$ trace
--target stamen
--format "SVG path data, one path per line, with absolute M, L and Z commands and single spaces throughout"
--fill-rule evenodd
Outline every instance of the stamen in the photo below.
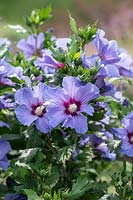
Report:
M 68 108 L 68 110 L 71 114 L 72 113 L 76 112 L 78 107 L 77 106 L 74 102 L 73 104 L 70 104 Z
M 38 116 L 42 115 L 44 108 L 43 104 L 42 106 L 37 107 L 35 111 L 34 110 L 35 115 L 39 115 Z
M 32 108 L 32 114 L 35 115 L 40 116 L 38 117 L 43 117 L 43 116 L 46 111 L 46 109 L 44 108 L 46 108 L 45 104 L 38 103 L 38 105 L 34 105 L 33 103 Z
M 80 111 L 81 102 L 79 101 L 74 100 L 76 99 L 71 98 L 68 102 L 64 102 L 65 112 L 65 114 L 72 115 L 72 116 L 76 116 L 77 115 L 77 111 Z

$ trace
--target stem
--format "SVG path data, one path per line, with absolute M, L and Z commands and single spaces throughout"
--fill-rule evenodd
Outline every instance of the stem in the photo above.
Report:
M 124 158 L 123 165 L 123 172 L 125 175 L 126 171 L 126 160 Z
M 50 149 L 54 156 L 55 157 L 57 157 L 57 152 L 56 148 L 53 147 L 51 141 L 50 141 L 48 136 L 46 136 L 47 140 L 47 142 L 45 143 L 49 149 Z
M 122 177 L 121 177 L 122 183 L 123 185 L 123 178 L 126 174 L 126 159 L 124 157 L 123 164 L 123 170 L 121 174 L 121 176 L 124 176 Z M 125 194 L 126 190 L 124 189 L 123 188 L 122 195 L 122 199 L 124 200 L 125 198 Z

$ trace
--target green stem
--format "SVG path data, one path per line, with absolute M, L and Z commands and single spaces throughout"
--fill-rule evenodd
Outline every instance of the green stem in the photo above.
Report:
M 123 163 L 123 169 L 122 174 L 125 175 L 126 173 L 126 160 L 124 158 Z
M 51 142 L 48 135 L 47 137 L 46 135 L 46 143 L 45 143 L 49 149 L 49 151 L 50 149 L 52 153 L 55 158 L 57 158 L 57 152 L 56 148 L 53 147 Z

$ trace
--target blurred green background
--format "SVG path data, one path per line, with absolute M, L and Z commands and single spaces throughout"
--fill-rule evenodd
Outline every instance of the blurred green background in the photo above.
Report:
M 133 39 L 133 1 L 131 0 L 89 0 L 31 0 L 0 0 L 0 37 L 7 37 L 12 40 L 19 40 L 17 39 L 23 35 L 16 34 L 15 30 L 10 29 L 7 25 L 15 25 L 19 24 L 23 26 L 25 25 L 24 21 L 24 17 L 30 13 L 32 9 L 37 8 L 42 8 L 49 4 L 51 4 L 53 11 L 53 18 L 48 22 L 46 24 L 43 28 L 46 30 L 51 27 L 54 27 L 55 33 L 58 37 L 68 37 L 70 33 L 68 11 L 70 11 L 72 16 L 76 19 L 78 26 L 83 26 L 98 20 L 98 28 L 102 28 L 106 31 L 107 37 L 111 39 L 115 39 L 119 41 L 120 45 L 124 47 L 133 55 L 133 49 L 132 45 Z

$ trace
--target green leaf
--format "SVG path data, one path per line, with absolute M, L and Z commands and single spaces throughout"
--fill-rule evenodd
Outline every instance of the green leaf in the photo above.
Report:
M 64 147 L 59 150 L 58 157 L 59 162 L 63 164 L 64 166 L 66 162 L 67 161 L 71 158 L 72 154 L 72 152 L 73 152 L 75 148 L 72 146 L 67 146 L 69 147 Z
M 133 85 L 132 81 L 129 79 L 128 78 L 128 83 L 131 87 Z
M 6 134 L 2 136 L 4 137 L 3 138 L 6 140 L 11 141 L 18 140 L 22 140 L 24 138 L 20 135 L 12 134 Z
M 38 196 L 35 191 L 34 191 L 30 189 L 24 189 L 25 194 L 28 196 L 28 200 L 44 200 Z
M 42 9 L 41 9 L 39 13 L 40 17 L 41 20 L 45 20 L 51 18 L 51 15 L 52 9 L 50 5 L 46 8 Z
M 99 199 L 100 200 L 110 200 L 111 195 L 110 194 L 106 194 Z M 115 199 L 117 200 L 117 198 Z M 113 199 L 112 198 L 112 200 L 113 200 Z
M 0 46 L 0 59 L 3 55 L 4 57 L 4 55 L 8 50 L 7 46 L 3 44 L 4 45 Z
M 42 25 L 46 20 L 50 19 L 52 15 L 51 16 L 52 9 L 50 5 L 48 7 L 41 9 L 36 9 L 32 11 L 30 16 L 28 17 L 26 17 L 26 22 L 27 26 L 31 26 L 30 27 L 33 25 Z
M 69 195 L 69 199 L 72 200 L 79 199 L 79 197 L 81 197 L 86 191 L 88 187 L 87 188 L 88 184 L 88 177 L 86 175 L 82 175 L 78 177 L 76 182 L 73 186 L 71 191 Z
M 73 36 L 72 38 L 71 36 L 71 41 L 70 45 L 68 49 L 69 49 L 69 55 L 72 59 L 76 59 L 74 57 L 77 52 L 79 52 L 79 45 L 76 38 Z
M 69 24 L 70 22 L 70 27 L 74 34 L 75 33 L 77 35 L 78 35 L 78 31 L 75 19 L 71 17 L 70 13 L 69 16 L 70 20 Z
M 96 27 L 97 23 L 95 23 L 91 25 L 87 25 L 86 27 L 82 28 L 83 27 L 79 28 L 79 32 L 78 33 L 80 38 L 83 40 L 84 44 L 85 44 L 89 43 L 93 38 L 94 40 L 94 38 L 96 35 L 97 28 Z
M 0 183 L 0 198 L 1 200 L 1 196 L 2 194 L 6 194 L 8 191 L 7 186 L 5 186 L 5 185 Z M 1 178 L 0 177 L 0 179 L 1 179 Z
M 58 183 L 59 179 L 59 172 L 58 167 L 55 166 L 51 168 L 51 170 L 50 174 L 48 178 L 46 178 L 44 185 L 44 187 L 48 186 L 49 189 L 49 187 L 52 188 Z
M 102 110 L 98 112 L 96 112 L 92 115 L 94 116 L 89 116 L 88 118 L 94 121 L 99 121 L 103 119 L 105 115 L 106 111 Z

